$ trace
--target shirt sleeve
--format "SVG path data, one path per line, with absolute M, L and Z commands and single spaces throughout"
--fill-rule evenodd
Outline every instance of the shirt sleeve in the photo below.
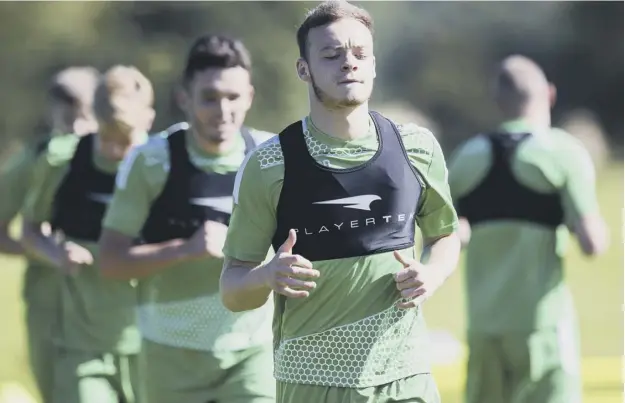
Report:
M 577 141 L 572 141 L 565 153 L 562 153 L 561 163 L 563 168 L 564 177 L 564 181 L 560 191 L 564 210 L 567 218 L 567 222 L 574 223 L 582 217 L 589 214 L 597 212 L 599 210 L 596 192 L 596 181 L 595 168 L 591 156 L 581 143 Z
M 30 148 L 25 148 L 11 157 L 6 163 L 0 173 L 0 195 L 2 195 L 2 201 L 0 204 L 0 222 L 6 223 L 11 221 L 23 207 L 30 184 L 31 186 L 33 171 L 33 165 L 36 159 L 35 153 Z
M 27 194 L 23 212 L 23 216 L 25 220 L 33 222 L 45 222 L 50 220 L 53 212 L 53 208 L 57 191 L 69 169 L 70 162 L 74 154 L 79 140 L 78 136 L 72 135 L 66 135 L 57 137 L 51 140 L 46 150 L 39 156 L 34 164 L 32 178 L 32 182 Z
M 449 162 L 449 184 L 452 200 L 456 203 L 458 198 L 462 197 L 471 192 L 482 180 L 488 172 L 492 162 L 491 150 L 489 141 L 484 136 L 477 136 L 462 144 L 458 148 L 452 155 Z
M 227 237 L 224 247 L 224 254 L 228 257 L 247 262 L 263 262 L 268 254 L 276 227 L 276 215 L 277 197 L 272 197 L 272 193 L 279 195 L 282 184 L 282 177 L 270 178 L 272 173 L 277 174 L 282 167 L 271 167 L 272 172 L 262 171 L 256 153 L 252 152 L 245 159 L 237 174 L 233 196 L 234 202 L 233 212 L 230 220 Z
M 448 180 L 448 172 L 444 156 L 440 145 L 433 134 L 429 130 L 411 125 L 407 125 L 400 128 L 408 154 L 413 165 L 421 175 L 425 183 L 421 196 L 420 206 L 417 215 L 416 220 L 424 238 L 435 238 L 453 233 L 457 229 L 458 223 L 457 215 L 452 202 Z
M 133 149 L 120 165 L 117 175 L 114 193 L 104 218 L 103 227 L 116 231 L 131 237 L 139 235 L 149 214 L 152 203 L 163 188 L 158 186 L 164 184 L 168 172 L 167 163 L 154 163 L 146 164 L 146 155 L 142 152 L 147 145 Z M 159 176 L 159 178 L 152 177 Z

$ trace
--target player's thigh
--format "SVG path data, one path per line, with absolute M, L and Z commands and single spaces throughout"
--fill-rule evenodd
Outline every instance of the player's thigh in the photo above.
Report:
M 140 356 L 141 399 L 143 403 L 170 403 L 174 402 L 195 403 L 204 403 L 216 401 L 216 381 L 222 377 L 225 371 L 220 368 L 219 362 L 208 352 L 184 349 L 159 344 L 144 339 Z
M 32 306 L 27 306 L 26 313 L 26 324 L 29 362 L 30 368 L 40 393 L 43 402 L 50 402 L 53 385 L 53 379 L 55 363 L 55 356 L 56 348 L 53 342 L 52 330 L 53 328 L 51 317 L 54 317 L 54 313 Z
M 142 389 L 139 362 L 139 357 L 137 353 L 132 355 L 119 355 L 115 357 L 116 367 L 116 374 L 111 380 L 120 397 L 120 403 L 142 403 L 144 399 L 142 399 Z
M 426 373 L 419 374 L 392 382 L 392 383 L 369 389 L 374 389 L 372 392 L 358 391 L 360 395 L 368 396 L 366 403 L 440 403 L 441 399 L 437 385 L 432 374 Z
M 119 403 L 118 393 L 112 381 L 116 371 L 114 361 L 105 359 L 101 356 L 93 353 L 63 349 L 57 349 L 55 367 L 54 386 L 52 397 L 52 403 Z
M 420 374 L 383 385 L 365 388 L 344 388 L 297 384 L 277 382 L 277 403 L 397 403 L 441 403 L 441 398 L 435 380 L 431 374 Z
M 562 327 L 542 330 L 532 334 L 524 340 L 516 341 L 520 355 L 525 352 L 528 362 L 524 372 L 515 375 L 518 381 L 511 399 L 512 403 L 528 403 L 532 402 L 551 403 L 570 402 L 575 403 L 581 401 L 582 388 L 580 368 L 579 341 L 577 330 L 574 326 Z
M 465 391 L 465 403 L 502 403 L 505 399 L 504 370 L 499 342 L 499 338 L 494 336 L 474 334 L 468 334 L 468 340 L 469 356 L 467 364 Z
M 220 380 L 218 388 L 217 403 L 270 403 L 275 402 L 276 396 L 276 384 L 273 374 L 273 349 L 271 344 L 264 346 L 251 348 L 234 354 L 237 356 L 237 362 L 227 371 L 224 379 Z

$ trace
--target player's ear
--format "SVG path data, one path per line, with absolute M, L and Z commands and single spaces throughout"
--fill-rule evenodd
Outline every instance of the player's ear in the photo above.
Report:
M 311 81 L 309 68 L 308 64 L 305 59 L 300 57 L 297 61 L 296 64 L 296 71 L 300 79 L 305 82 L 309 82 Z
M 181 111 L 186 112 L 190 104 L 190 93 L 189 95 L 187 84 L 180 84 L 175 87 L 174 92 L 174 97 L 176 104 Z
M 376 60 L 374 55 L 373 60 L 373 78 L 376 78 L 377 74 L 376 69 Z
M 256 90 L 252 84 L 250 84 L 250 105 L 247 107 L 250 108 L 252 107 L 252 101 L 254 101 L 254 95 L 256 95 Z
M 255 88 L 254 86 L 250 84 L 249 91 L 249 98 L 248 103 L 249 101 L 248 109 L 251 108 L 252 104 L 255 94 Z
M 557 90 L 554 84 L 553 83 L 549 83 L 549 98 L 550 106 L 553 108 L 555 106 L 557 99 Z

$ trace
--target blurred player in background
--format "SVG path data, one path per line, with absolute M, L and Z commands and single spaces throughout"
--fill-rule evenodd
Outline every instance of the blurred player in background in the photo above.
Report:
M 133 402 L 138 401 L 137 355 L 140 348 L 140 339 L 136 325 L 135 309 L 137 297 L 136 288 L 129 282 L 102 278 L 97 265 L 97 241 L 100 235 L 102 219 L 113 192 L 116 172 L 121 161 L 131 147 L 145 142 L 154 117 L 152 84 L 135 67 L 115 66 L 108 70 L 98 85 L 94 100 L 94 110 L 99 126 L 98 131 L 80 138 L 72 135 L 57 137 L 51 140 L 46 150 L 39 158 L 35 168 L 33 185 L 28 195 L 24 215 L 23 243 L 29 251 L 61 273 L 59 322 L 54 375 L 53 403 Z M 41 231 L 42 223 L 50 223 L 52 235 Z
M 24 205 L 26 196 L 32 180 L 34 164 L 38 156 L 45 151 L 52 136 L 64 134 L 84 135 L 98 128 L 92 109 L 93 97 L 100 73 L 92 67 L 72 67 L 62 71 L 55 75 L 48 90 L 48 118 L 52 131 L 37 138 L 34 146 L 28 147 L 10 158 L 0 172 L 0 192 L 2 199 L 0 206 L 0 253 L 11 255 L 24 255 L 24 251 L 19 242 L 9 236 L 9 225 Z M 41 397 L 44 402 L 51 402 L 52 375 L 54 364 L 52 338 L 52 328 L 57 316 L 58 275 L 40 261 L 28 257 L 24 282 L 23 296 L 25 301 L 29 359 L 30 365 Z
M 466 403 L 530 403 L 581 402 L 579 335 L 572 297 L 564 282 L 563 261 L 569 230 L 575 235 L 584 253 L 591 256 L 603 252 L 608 245 L 606 228 L 599 211 L 595 190 L 595 174 L 591 158 L 580 142 L 564 131 L 551 127 L 551 108 L 555 101 L 555 88 L 547 80 L 542 70 L 533 61 L 521 56 L 511 56 L 501 63 L 495 82 L 495 99 L 506 120 L 495 132 L 476 136 L 460 147 L 450 164 L 449 182 L 461 221 L 462 236 L 467 243 L 466 278 L 468 305 L 468 340 L 470 352 L 466 390 Z
M 274 337 L 278 403 L 341 403 L 440 402 L 437 386 L 430 372 L 428 333 L 420 304 L 440 287 L 456 266 L 461 245 L 454 232 L 458 221 L 449 194 L 445 162 L 440 146 L 431 132 L 412 123 L 397 127 L 390 120 L 368 109 L 375 76 L 371 16 L 364 10 L 342 1 L 324 2 L 309 13 L 296 34 L 301 58 L 297 62 L 298 76 L 309 85 L 310 116 L 289 126 L 278 136 L 255 149 L 239 172 L 234 193 L 235 206 L 224 251 L 226 258 L 221 281 L 223 303 L 234 312 L 262 307 L 275 291 Z M 426 254 L 422 264 L 415 255 L 415 221 L 423 233 Z M 272 244 L 277 254 L 268 264 L 262 264 L 267 250 Z
M 251 312 L 234 315 L 223 307 L 218 292 L 220 271 L 223 263 L 222 249 L 232 208 L 232 197 L 236 172 L 248 152 L 271 135 L 242 126 L 253 99 L 250 55 L 241 41 L 221 36 L 202 36 L 193 44 L 188 56 L 183 78 L 184 89 L 181 103 L 190 125 L 165 137 L 157 136 L 128 157 L 118 177 L 115 195 L 105 219 L 101 243 L 103 273 L 113 278 L 138 278 L 140 291 L 139 322 L 143 338 L 144 370 L 147 403 L 207 403 L 269 403 L 275 400 L 275 382 L 272 375 L 271 332 L 272 304 Z M 134 246 L 132 240 L 140 236 L 144 245 Z

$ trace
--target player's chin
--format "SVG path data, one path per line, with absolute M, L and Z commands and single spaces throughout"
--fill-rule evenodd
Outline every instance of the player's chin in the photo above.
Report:
M 340 107 L 347 108 L 357 107 L 361 105 L 366 102 L 368 98 L 363 97 L 349 96 L 348 97 L 344 97 L 338 104 Z
M 204 140 L 210 143 L 221 143 L 226 141 L 234 135 L 232 130 L 213 129 L 205 132 L 202 136 Z

